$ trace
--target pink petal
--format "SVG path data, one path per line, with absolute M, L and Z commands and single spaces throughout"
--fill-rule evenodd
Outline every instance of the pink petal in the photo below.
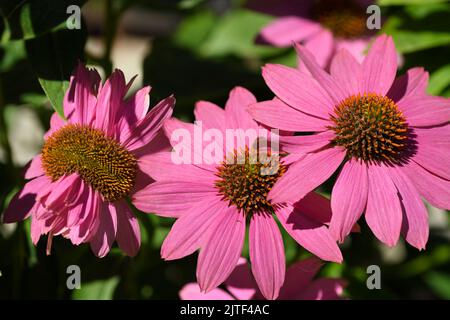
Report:
M 444 141 L 437 141 L 440 139 L 437 137 L 431 139 L 425 136 L 417 135 L 416 139 L 418 147 L 417 148 L 416 155 L 415 153 L 411 160 L 417 163 L 429 171 L 447 180 L 450 180 L 450 140 Z
M 73 123 L 89 124 L 93 120 L 95 113 L 95 108 L 97 100 L 96 95 L 101 80 L 99 75 L 96 70 L 91 70 L 87 68 L 81 63 L 79 63 L 74 74 L 71 78 L 69 88 L 66 93 L 64 99 L 64 111 L 65 117 Z
M 181 300 L 236 300 L 229 294 L 220 288 L 216 288 L 207 293 L 202 293 L 197 283 L 188 283 L 180 290 L 179 295 Z
M 275 212 L 280 222 L 291 237 L 295 239 L 300 245 L 320 258 L 327 261 L 342 263 L 342 255 L 338 246 L 326 227 L 326 226 L 310 219 L 291 206 L 287 205 L 282 207 L 276 208 Z
M 235 297 L 239 300 L 252 300 L 258 293 L 259 295 L 258 289 L 246 259 L 241 257 L 233 271 L 225 282 L 226 289 Z
M 334 57 L 331 64 L 330 71 L 331 74 L 334 79 L 341 84 L 345 91 L 348 97 L 361 91 L 359 87 L 361 81 L 362 73 L 362 68 L 360 64 L 351 53 L 350 53 L 345 49 L 341 49 Z
M 252 267 L 252 272 L 261 292 L 266 299 L 273 300 L 277 298 L 281 287 L 284 281 L 285 271 L 285 259 L 283 242 L 281 234 L 275 221 L 271 215 L 263 213 L 253 215 L 250 222 L 249 235 L 250 246 L 249 250 Z
M 295 47 L 300 60 L 305 66 L 311 74 L 317 81 L 328 95 L 332 102 L 327 108 L 331 108 L 339 104 L 343 100 L 348 97 L 346 93 L 342 86 L 333 79 L 331 75 L 326 72 L 323 68 L 319 66 L 313 54 L 305 47 L 295 43 Z
M 273 100 L 260 102 L 249 107 L 248 111 L 255 120 L 271 127 L 283 130 L 296 132 L 299 131 L 325 131 L 327 126 L 331 124 L 326 120 L 312 116 L 297 110 L 289 106 L 277 98 Z
M 313 191 L 312 191 L 299 201 L 294 204 L 295 209 L 302 215 L 308 218 L 321 224 L 329 224 L 332 214 L 330 200 L 319 194 Z
M 44 175 L 45 173 L 42 166 L 41 160 L 41 156 L 40 154 L 36 156 L 30 161 L 28 168 L 26 170 L 24 178 L 28 180 L 31 179 Z
M 394 246 L 397 242 L 399 238 L 402 222 L 402 210 L 397 190 L 389 175 L 389 171 L 384 167 L 371 164 L 368 168 L 369 188 L 365 218 L 368 225 L 379 240 L 389 246 Z
M 140 247 L 141 240 L 139 224 L 137 218 L 136 218 L 126 202 L 123 200 L 121 200 L 113 203 L 116 209 L 117 219 L 117 234 L 116 236 L 118 245 L 127 255 L 132 257 L 136 255 Z
M 347 50 L 356 60 L 358 63 L 362 63 L 365 57 L 365 51 L 369 44 L 370 40 L 370 38 L 366 38 L 346 39 L 336 39 L 335 46 L 335 51 L 338 52 L 343 49 Z
M 211 233 L 216 221 L 222 217 L 225 211 L 227 214 L 229 211 L 224 203 L 217 197 L 212 196 L 200 202 L 194 206 L 186 206 L 184 211 L 173 225 L 168 235 L 165 239 L 161 248 L 161 257 L 166 260 L 171 260 L 178 259 L 191 254 L 199 248 L 204 242 L 207 235 Z
M 284 284 L 280 291 L 279 299 L 286 300 L 294 299 L 306 289 L 312 281 L 312 280 L 320 269 L 323 264 L 323 262 L 316 257 L 313 257 L 297 262 L 289 267 L 287 270 Z
M 28 218 L 31 213 L 31 211 L 36 202 L 36 196 L 40 190 L 47 187 L 51 182 L 49 178 L 45 175 L 32 180 L 25 184 L 23 188 L 19 191 L 15 195 L 10 202 L 3 215 L 3 223 L 11 223 L 20 221 Z
M 323 278 L 314 281 L 298 298 L 301 300 L 338 300 L 341 296 L 346 285 L 346 281 L 339 279 L 331 279 Z
M 321 150 L 320 152 L 308 154 L 304 159 L 295 163 L 290 166 L 285 174 L 277 181 L 267 197 L 275 203 L 280 203 L 290 201 L 296 201 L 302 198 L 308 193 L 313 190 L 325 181 L 335 172 L 345 157 L 345 151 L 338 147 Z
M 140 121 L 137 126 L 132 129 L 127 133 L 122 136 L 127 138 L 123 141 L 123 145 L 129 150 L 134 150 L 142 147 L 151 142 L 158 134 L 160 130 L 163 126 L 164 120 L 170 118 L 172 114 L 175 103 L 175 100 L 173 96 L 171 96 L 161 101 Z
M 100 129 L 108 135 L 112 135 L 116 129 L 115 126 L 117 122 L 120 108 L 127 89 L 123 72 L 117 69 L 109 77 L 100 91 L 98 95 L 98 100 L 96 108 L 95 127 Z
M 329 63 L 334 51 L 334 39 L 333 35 L 330 31 L 326 29 L 322 29 L 304 42 L 304 47 L 311 52 L 315 52 L 314 56 L 319 66 L 324 68 L 328 67 Z M 302 61 L 300 61 L 300 70 L 302 67 Z
M 226 115 L 225 120 L 228 128 L 241 129 L 258 129 L 258 126 L 247 111 L 247 107 L 257 102 L 256 99 L 252 93 L 246 89 L 242 87 L 235 87 L 230 93 L 227 101 L 225 107 L 225 113 Z
M 308 38 L 322 29 L 318 23 L 295 16 L 289 16 L 285 17 L 279 18 L 272 23 L 262 29 L 259 38 L 261 42 L 268 43 L 280 47 L 288 47 L 292 45 L 292 42 L 302 41 Z
M 286 152 L 291 153 L 304 154 L 316 151 L 330 144 L 335 136 L 334 131 L 328 130 L 317 134 L 300 136 L 281 136 L 280 139 L 281 149 Z
M 228 209 L 221 212 L 209 235 L 200 251 L 197 264 L 197 270 L 196 274 L 199 285 L 202 291 L 207 292 L 215 288 L 228 278 L 238 262 L 244 242 L 245 232 L 245 216 L 233 207 L 229 207 Z
M 357 160 L 351 159 L 344 164 L 343 168 L 338 177 L 332 191 L 331 204 L 333 213 L 330 224 L 330 232 L 334 238 L 342 243 L 362 214 L 366 207 L 369 184 L 368 186 L 367 168 L 365 164 Z
M 210 128 L 216 128 L 222 131 L 226 130 L 225 129 L 225 113 L 223 109 L 216 105 L 210 102 L 204 101 L 198 101 L 195 105 L 194 114 L 197 121 L 203 121 L 205 127 Z
M 360 85 L 361 93 L 374 93 L 384 95 L 388 92 L 395 79 L 397 68 L 397 54 L 394 43 L 391 36 L 381 35 L 375 40 L 362 64 L 362 80 Z
M 407 177 L 413 181 L 414 185 L 422 196 L 429 202 L 434 206 L 443 209 L 450 209 L 450 181 L 441 178 L 428 171 L 416 163 L 412 161 L 405 167 L 404 166 Z
M 409 125 L 414 126 L 430 126 L 448 123 L 450 120 L 450 99 L 424 95 L 408 95 L 396 103 L 403 113 Z
M 101 202 L 100 204 L 99 217 L 98 215 L 99 223 L 98 228 L 96 233 L 90 241 L 91 248 L 95 255 L 101 258 L 107 255 L 109 252 L 115 239 L 117 230 L 117 208 L 111 203 L 105 202 Z
M 76 220 L 76 224 L 70 228 L 69 237 L 73 244 L 77 245 L 86 241 L 95 236 L 100 219 L 99 216 L 104 214 L 108 215 L 109 213 L 104 210 L 105 205 L 98 194 L 88 185 L 82 182 L 80 187 L 84 190 L 79 200 L 80 203 L 76 207 L 69 211 L 70 215 L 80 214 L 77 218 L 74 217 L 71 219 Z M 69 215 L 68 220 L 69 222 Z
M 400 168 L 394 167 L 389 168 L 390 175 L 400 194 L 403 211 L 403 218 L 402 233 L 405 237 L 408 243 L 420 250 L 424 249 L 428 239 L 429 232 L 428 217 L 428 213 L 426 208 L 411 180 L 406 176 Z
M 332 100 L 324 89 L 313 79 L 308 75 L 299 71 L 296 69 L 287 67 L 282 65 L 272 64 L 268 64 L 263 67 L 262 74 L 266 83 L 276 96 L 293 108 L 308 114 L 314 116 L 324 119 L 328 119 L 329 115 L 336 103 Z
M 408 70 L 407 73 L 401 76 L 395 80 L 391 88 L 386 95 L 395 101 L 398 101 L 404 97 L 411 95 L 425 95 L 429 77 L 428 73 L 421 67 L 417 67 Z
M 45 140 L 51 135 L 62 127 L 66 124 L 66 121 L 64 120 L 55 112 L 56 113 L 53 113 L 50 119 L 50 126 L 49 130 L 45 133 L 44 138 Z
M 209 199 L 218 193 L 214 185 L 205 184 L 200 182 L 172 181 L 158 181 L 135 193 L 132 197 L 132 202 L 139 210 L 150 213 L 155 213 L 158 215 L 168 217 L 178 217 L 182 215 L 187 208 L 198 205 L 196 204 L 205 199 Z
M 191 164 L 175 164 L 171 157 L 172 154 L 169 150 L 157 153 L 145 155 L 138 160 L 138 164 L 140 169 L 154 179 L 158 181 L 184 181 L 188 182 L 193 181 L 197 181 L 206 184 L 214 184 L 218 177 L 212 172 Z

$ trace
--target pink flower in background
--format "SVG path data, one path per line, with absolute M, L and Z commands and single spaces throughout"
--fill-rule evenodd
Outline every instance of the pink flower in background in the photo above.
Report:
M 341 299 L 343 291 L 346 285 L 345 281 L 341 279 L 323 278 L 314 279 L 322 264 L 320 260 L 316 258 L 309 258 L 295 263 L 287 269 L 284 283 L 280 290 L 278 300 L 334 300 Z M 259 290 L 253 278 L 245 258 L 240 258 L 238 264 L 225 282 L 225 289 L 216 288 L 207 293 L 202 293 L 197 283 L 188 283 L 179 292 L 180 299 L 185 300 L 259 300 L 264 299 Z
M 315 55 L 316 60 L 321 67 L 328 68 L 330 62 L 333 55 L 342 48 L 347 49 L 360 63 L 364 56 L 364 52 L 376 30 L 369 30 L 366 25 L 367 18 L 366 9 L 374 1 L 366 0 L 287 0 L 283 1 L 275 0 L 267 0 L 250 2 L 250 8 L 281 16 L 261 30 L 257 40 L 260 43 L 269 44 L 280 47 L 289 47 L 294 42 L 300 42 Z
M 25 178 L 29 180 L 12 200 L 4 215 L 4 222 L 9 223 L 19 221 L 31 217 L 31 239 L 36 245 L 41 235 L 48 234 L 47 251 L 49 255 L 53 236 L 60 235 L 70 239 L 74 245 L 89 242 L 93 251 L 97 256 L 102 257 L 108 253 L 115 240 L 123 251 L 130 256 L 136 255 L 140 246 L 140 232 L 137 220 L 126 202 L 126 197 L 133 194 L 152 181 L 141 164 L 142 155 L 160 151 L 170 146 L 161 129 L 163 120 L 171 116 L 175 101 L 173 96 L 163 100 L 148 113 L 150 86 L 140 90 L 132 97 L 124 101 L 124 97 L 131 83 L 126 84 L 122 71 L 116 70 L 103 85 L 98 73 L 79 64 L 70 82 L 70 87 L 65 96 L 64 103 L 65 121 L 56 113 L 52 116 L 49 130 L 46 134 L 42 152 L 32 160 L 25 174 Z
M 331 204 L 333 213 L 329 229 L 336 239 L 343 240 L 364 211 L 367 223 L 379 240 L 390 246 L 396 245 L 401 232 L 407 242 L 419 249 L 425 249 L 429 232 L 427 211 L 421 196 L 438 208 L 450 208 L 450 100 L 425 94 L 429 75 L 421 68 L 414 68 L 407 71 L 406 75 L 396 79 L 397 64 L 395 47 L 391 37 L 383 35 L 378 37 L 361 65 L 345 48 L 337 54 L 331 64 L 330 73 L 325 72 L 316 62 L 309 50 L 300 45 L 295 46 L 299 56 L 309 70 L 310 75 L 281 65 L 268 65 L 264 67 L 263 76 L 267 84 L 276 96 L 275 100 L 258 103 L 250 107 L 250 112 L 257 121 L 281 130 L 315 132 L 311 135 L 284 137 L 280 140 L 286 151 L 297 155 L 298 159 L 277 182 L 270 192 L 269 199 L 276 203 L 299 200 L 324 182 L 342 166 L 332 191 Z
M 298 204 L 284 203 L 274 207 L 265 197 L 277 179 L 284 173 L 286 164 L 277 162 L 276 170 L 270 175 L 262 175 L 260 170 L 266 166 L 259 160 L 255 163 L 249 162 L 249 153 L 256 141 L 245 141 L 245 148 L 237 150 L 220 140 L 213 140 L 216 147 L 224 152 L 210 164 L 174 164 L 171 152 L 163 152 L 146 157 L 144 164 L 150 175 L 157 181 L 135 194 L 133 201 L 137 208 L 146 212 L 154 212 L 159 215 L 178 218 L 164 242 L 161 249 L 161 255 L 166 260 L 178 259 L 191 254 L 200 249 L 197 266 L 197 280 L 202 291 L 209 292 L 226 280 L 235 267 L 241 254 L 244 243 L 247 219 L 249 223 L 249 244 L 253 275 L 263 295 L 268 299 L 275 299 L 284 280 L 285 270 L 284 248 L 281 234 L 273 215 L 275 214 L 283 227 L 302 246 L 324 260 L 342 262 L 341 252 L 324 224 L 330 220 L 331 210 L 328 200 L 318 194 L 310 193 Z M 246 111 L 247 106 L 256 103 L 255 97 L 244 88 L 238 87 L 231 91 L 229 98 L 224 109 L 205 101 L 198 102 L 195 109 L 196 121 L 202 121 L 203 127 L 217 130 L 225 135 L 226 129 L 263 129 L 250 116 Z M 165 122 L 166 133 L 172 140 L 177 130 L 184 129 L 194 137 L 199 124 L 184 123 L 175 119 L 170 119 Z M 180 141 L 171 141 L 173 147 L 184 144 L 187 149 L 200 153 L 204 150 L 196 150 L 193 139 L 184 139 Z M 223 157 L 241 157 L 246 160 L 244 164 L 228 164 Z

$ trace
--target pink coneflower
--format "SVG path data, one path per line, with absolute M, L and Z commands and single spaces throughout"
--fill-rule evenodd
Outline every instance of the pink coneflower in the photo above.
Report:
M 274 207 L 266 197 L 272 186 L 285 170 L 285 165 L 277 160 L 275 169 L 271 175 L 263 175 L 261 169 L 268 168 L 259 153 L 257 162 L 249 162 L 256 141 L 246 140 L 239 150 L 222 140 L 217 139 L 207 143 L 209 147 L 214 146 L 223 151 L 223 155 L 208 164 L 204 163 L 192 164 L 173 164 L 171 152 L 161 153 L 147 158 L 146 164 L 150 174 L 157 182 L 137 193 L 134 203 L 141 210 L 165 216 L 178 218 L 164 242 L 161 251 L 162 257 L 167 260 L 177 259 L 191 254 L 200 249 L 197 267 L 197 279 L 202 291 L 208 292 L 222 283 L 230 274 L 235 267 L 241 254 L 244 242 L 247 219 L 249 223 L 249 246 L 253 274 L 263 295 L 269 299 L 275 299 L 284 280 L 285 262 L 283 242 L 274 214 L 289 234 L 302 246 L 324 260 L 340 262 L 342 258 L 340 251 L 324 224 L 332 213 L 326 198 L 312 192 L 301 202 L 294 205 L 287 202 Z M 197 103 L 195 110 L 196 119 L 206 128 L 212 128 L 226 137 L 227 129 L 248 130 L 264 130 L 250 116 L 246 111 L 247 106 L 256 103 L 255 97 L 246 89 L 238 87 L 232 90 L 224 110 L 214 104 L 202 101 Z M 204 152 L 195 145 L 195 139 L 183 139 L 180 143 L 173 138 L 180 129 L 186 130 L 194 138 L 199 124 L 189 124 L 173 119 L 165 121 L 165 129 L 173 147 L 183 144 L 196 154 Z M 228 160 L 230 156 L 246 160 L 241 164 L 230 164 Z
M 294 42 L 301 42 L 310 51 L 314 53 L 318 63 L 322 67 L 327 68 L 334 53 L 341 48 L 345 48 L 356 57 L 357 61 L 362 61 L 366 49 L 374 32 L 366 27 L 366 21 L 369 16 L 366 13 L 367 6 L 374 2 L 369 0 L 321 0 L 317 1 L 309 0 L 290 0 L 284 1 L 275 0 L 271 1 L 262 1 L 266 6 L 273 5 L 275 14 L 282 13 L 277 19 L 262 29 L 258 37 L 258 42 L 265 43 L 280 47 L 289 47 Z M 258 9 L 262 4 L 256 4 L 252 5 Z M 284 3 L 284 10 L 278 12 L 280 8 Z
M 140 161 L 144 155 L 163 150 L 164 146 L 170 147 L 161 129 L 163 120 L 171 116 L 175 101 L 173 96 L 163 100 L 148 113 L 150 86 L 137 91 L 136 95 L 124 101 L 124 97 L 131 83 L 126 84 L 123 73 L 117 69 L 102 86 L 98 72 L 88 69 L 80 63 L 71 79 L 69 89 L 66 93 L 64 101 L 64 113 L 67 120 L 63 120 L 56 113 L 52 116 L 49 130 L 46 134 L 42 152 L 32 160 L 25 174 L 25 178 L 29 180 L 12 200 L 4 215 L 4 222 L 9 223 L 19 221 L 31 217 L 31 239 L 36 245 L 41 235 L 48 234 L 47 251 L 49 255 L 53 236 L 60 235 L 70 239 L 74 245 L 89 242 L 93 251 L 97 256 L 102 257 L 108 253 L 115 239 L 122 251 L 131 256 L 136 255 L 140 245 L 140 232 L 137 220 L 126 202 L 126 198 L 142 188 L 151 181 Z
M 406 75 L 396 79 L 396 51 L 391 37 L 384 35 L 376 39 L 362 65 L 343 48 L 332 61 L 330 74 L 321 69 L 309 51 L 300 45 L 296 46 L 299 57 L 310 71 L 311 75 L 280 65 L 267 65 L 263 71 L 264 80 L 278 98 L 274 101 L 263 102 L 250 107 L 250 113 L 260 122 L 283 130 L 315 132 L 313 135 L 288 137 L 281 140 L 288 152 L 306 155 L 291 166 L 270 192 L 269 197 L 274 203 L 297 200 L 324 182 L 342 165 L 340 172 L 332 191 L 331 204 L 333 212 L 329 230 L 341 242 L 364 211 L 367 223 L 378 239 L 390 246 L 396 245 L 401 232 L 408 242 L 419 249 L 424 249 L 428 238 L 428 215 L 421 196 L 437 207 L 450 209 L 450 100 L 425 94 L 429 74 L 421 68 L 409 69 Z
M 308 258 L 292 265 L 287 269 L 284 283 L 280 290 L 278 300 L 339 300 L 347 283 L 342 279 L 324 278 L 320 278 L 313 280 L 322 265 L 321 261 L 316 258 Z M 252 276 L 245 258 L 240 258 L 239 262 L 229 277 L 225 282 L 225 289 L 220 288 L 216 288 L 207 293 L 202 293 L 197 283 L 187 283 L 179 292 L 180 299 L 185 300 L 259 300 L 264 299 L 259 290 Z

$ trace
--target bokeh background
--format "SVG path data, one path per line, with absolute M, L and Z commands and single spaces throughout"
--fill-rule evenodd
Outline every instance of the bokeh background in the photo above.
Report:
M 209 100 L 223 106 L 230 89 L 237 85 L 248 87 L 260 100 L 272 98 L 260 75 L 260 68 L 264 63 L 273 62 L 294 66 L 297 62 L 294 50 L 255 45 L 254 40 L 259 29 L 275 18 L 269 14 L 270 5 L 284 0 L 237 1 L 221 0 L 0 0 L 0 213 L 4 210 L 12 196 L 23 184 L 23 167 L 40 150 L 53 108 L 61 108 L 62 97 L 70 74 L 77 61 L 85 61 L 106 76 L 114 68 L 121 68 L 128 79 L 137 74 L 131 93 L 145 84 L 152 85 L 151 99 L 153 103 L 173 93 L 177 99 L 175 115 L 184 120 L 192 120 L 194 103 L 198 100 Z M 35 248 L 29 237 L 30 221 L 14 224 L 0 224 L 0 298 L 115 299 L 177 299 L 179 290 L 184 284 L 195 280 L 196 254 L 178 261 L 165 262 L 160 259 L 159 248 L 173 221 L 136 211 L 141 226 L 142 248 L 135 258 L 126 257 L 115 247 L 106 258 L 99 259 L 92 254 L 88 245 L 73 246 L 69 241 L 59 237 L 54 238 L 52 254 L 46 257 L 44 237 Z M 450 299 L 450 229 L 448 212 L 429 207 L 430 221 L 430 237 L 426 250 L 420 252 L 401 241 L 395 248 L 388 248 L 378 242 L 361 221 L 362 232 L 351 236 L 342 246 L 345 263 L 341 264 L 329 263 L 322 268 L 321 275 L 348 279 L 345 295 L 352 299 Z M 381 32 L 391 34 L 404 61 L 401 72 L 413 66 L 424 66 L 431 73 L 429 93 L 450 97 L 450 2 L 443 0 L 379 0 L 384 23 Z M 380 265 L 382 276 L 382 290 L 368 290 L 366 286 L 366 267 L 373 264 Z M 70 291 L 66 286 L 66 267 L 73 264 L 81 266 L 82 289 Z M 74 4 L 82 7 L 82 21 L 80 30 L 66 30 L 67 7 Z M 309 254 L 284 234 L 287 260 L 289 264 Z M 321 190 L 328 195 L 336 177 L 332 177 Z M 256 11 L 254 2 L 268 10 Z

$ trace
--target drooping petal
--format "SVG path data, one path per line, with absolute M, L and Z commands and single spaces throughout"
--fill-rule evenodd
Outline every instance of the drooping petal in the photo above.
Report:
M 343 168 L 338 177 L 332 191 L 331 204 L 333 213 L 330 224 L 330 232 L 334 238 L 342 242 L 351 231 L 353 227 L 360 217 L 365 209 L 367 201 L 368 189 L 368 185 L 367 168 L 365 164 L 357 160 L 351 159 L 344 164 Z
M 140 148 L 144 146 L 154 139 L 162 128 L 165 120 L 171 117 L 175 103 L 175 98 L 171 96 L 159 102 L 137 125 L 127 133 L 123 135 L 124 139 L 123 144 L 128 150 L 134 150 Z
M 262 74 L 266 83 L 276 96 L 290 106 L 307 114 L 324 119 L 328 119 L 330 113 L 335 105 L 335 101 L 329 97 L 326 90 L 323 89 L 320 84 L 313 79 L 308 75 L 299 71 L 299 70 L 281 65 L 273 64 L 268 64 L 263 67 Z
M 20 221 L 26 219 L 31 213 L 31 211 L 36 202 L 36 196 L 39 191 L 51 184 L 51 180 L 45 175 L 32 180 L 25 184 L 23 188 L 19 191 L 15 195 L 10 202 L 3 215 L 3 223 L 11 223 Z
M 283 286 L 280 291 L 279 299 L 284 300 L 288 300 L 297 298 L 309 285 L 323 264 L 321 260 L 315 257 L 312 257 L 299 261 L 292 265 L 287 269 L 285 278 L 285 282 Z
M 428 171 L 413 161 L 411 161 L 408 165 L 404 167 L 405 172 L 407 177 L 413 181 L 414 185 L 422 196 L 435 207 L 443 209 L 450 209 L 450 181 L 441 178 Z
M 244 242 L 245 232 L 245 216 L 232 206 L 221 212 L 208 237 L 205 241 L 205 245 L 201 248 L 198 259 L 196 276 L 200 287 L 203 292 L 207 292 L 215 288 L 228 278 L 238 262 Z
M 212 290 L 207 293 L 202 293 L 197 283 L 188 283 L 180 290 L 179 295 L 181 300 L 236 300 L 232 296 L 220 288 L 216 288 Z
M 178 217 L 182 215 L 186 209 L 192 206 L 195 206 L 204 199 L 208 199 L 217 194 L 217 189 L 215 189 L 214 185 L 198 182 L 198 183 L 182 181 L 158 181 L 151 184 L 147 187 L 139 191 L 132 196 L 132 202 L 139 210 L 150 213 L 155 213 L 158 215 L 168 217 Z
M 30 162 L 28 167 L 27 167 L 24 178 L 28 180 L 28 179 L 32 179 L 41 176 L 45 173 L 41 162 L 41 156 L 40 154 L 36 156 L 30 161 Z
M 191 207 L 187 206 L 184 211 L 176 221 L 172 227 L 161 248 L 161 257 L 166 260 L 178 259 L 188 255 L 194 252 L 204 243 L 204 239 L 213 231 L 216 219 L 220 219 L 223 215 L 225 211 L 229 211 L 224 203 L 218 197 L 210 197 Z
M 395 79 L 397 68 L 397 54 L 394 43 L 391 36 L 381 35 L 375 41 L 369 50 L 369 51 L 362 64 L 362 77 L 360 87 L 362 93 L 374 93 L 384 95 L 388 92 Z
M 376 165 L 370 165 L 368 168 L 368 174 L 369 186 L 365 218 L 368 225 L 379 240 L 389 246 L 394 246 L 397 242 L 399 238 L 402 222 L 402 210 L 398 193 L 396 188 L 389 175 L 389 171 L 384 167 Z
M 99 223 L 96 233 L 90 241 L 91 248 L 95 255 L 101 258 L 108 254 L 114 242 L 116 236 L 117 228 L 117 208 L 111 203 L 101 201 L 99 209 L 99 214 L 97 218 Z
M 437 97 L 425 95 L 409 95 L 398 101 L 397 105 L 403 113 L 409 125 L 414 126 L 421 127 L 438 125 L 448 123 L 450 122 L 450 99 L 441 97 Z
M 412 160 L 420 165 L 429 171 L 447 180 L 450 180 L 450 141 L 439 141 L 438 137 L 431 141 L 428 137 L 417 135 L 416 139 L 417 141 L 417 149 L 415 154 L 413 155 Z
M 333 79 L 331 75 L 326 72 L 323 68 L 319 66 L 313 54 L 305 47 L 299 44 L 295 44 L 295 48 L 300 60 L 305 66 L 327 94 L 329 98 L 333 102 L 327 108 L 331 108 L 338 104 L 347 97 L 346 93 L 342 86 Z
M 250 222 L 249 235 L 250 244 L 249 249 L 252 268 L 252 272 L 261 292 L 267 300 L 273 300 L 277 298 L 281 287 L 284 281 L 285 271 L 285 261 L 283 240 L 281 234 L 275 221 L 271 215 L 262 213 L 253 215 Z
M 262 29 L 258 37 L 258 42 L 267 43 L 280 47 L 287 47 L 292 45 L 292 42 L 302 41 L 310 37 L 321 30 L 322 30 L 320 24 L 297 16 L 286 16 L 288 17 L 283 17 L 276 20 Z
M 336 300 L 340 298 L 347 283 L 344 280 L 338 279 L 321 278 L 316 280 L 303 292 L 298 296 L 298 299 L 305 300 Z
M 289 153 L 300 154 L 304 154 L 313 152 L 318 150 L 328 145 L 332 141 L 335 136 L 335 132 L 328 130 L 317 134 L 301 136 L 280 136 L 281 149 Z
M 338 246 L 325 225 L 310 219 L 294 208 L 289 205 L 281 206 L 277 208 L 276 207 L 275 212 L 280 222 L 291 237 L 295 239 L 300 245 L 320 258 L 327 261 L 342 262 L 342 255 Z
M 424 204 L 420 197 L 419 193 L 414 186 L 412 181 L 404 174 L 402 170 L 396 167 L 390 167 L 389 170 L 391 178 L 396 186 L 401 198 L 403 213 L 402 233 L 405 237 L 407 242 L 420 250 L 425 249 L 429 234 L 428 213 Z
M 427 72 L 421 67 L 417 67 L 408 70 L 405 74 L 397 78 L 393 83 L 391 88 L 387 94 L 388 97 L 397 102 L 404 97 L 411 95 L 426 95 L 426 88 L 428 84 L 428 80 L 429 76 Z
M 225 111 L 217 105 L 207 101 L 198 101 L 195 105 L 194 114 L 197 121 L 202 121 L 207 128 L 215 128 L 220 130 L 224 132 L 225 130 Z
M 136 255 L 140 247 L 141 240 L 139 224 L 137 218 L 136 218 L 126 202 L 123 200 L 121 200 L 113 203 L 116 209 L 117 219 L 117 242 L 121 250 L 125 252 L 127 255 L 132 257 Z
M 255 120 L 271 127 L 283 130 L 296 132 L 297 131 L 324 131 L 330 124 L 327 120 L 315 117 L 300 111 L 289 106 L 277 98 L 273 100 L 260 102 L 250 106 L 247 110 Z
M 236 87 L 230 91 L 229 97 L 226 103 L 225 108 L 226 117 L 225 118 L 226 127 L 234 129 L 258 129 L 258 126 L 247 111 L 248 106 L 255 104 L 257 101 L 253 94 L 245 88 L 241 87 Z
M 79 63 L 74 74 L 71 78 L 69 88 L 66 92 L 63 103 L 64 107 L 64 115 L 69 121 L 74 123 L 89 124 L 94 119 L 95 113 L 95 108 L 97 101 L 96 95 L 101 80 L 97 71 L 86 68 L 82 63 Z
M 233 271 L 230 275 L 225 282 L 226 289 L 236 298 L 239 300 L 252 300 L 258 293 L 259 295 L 258 289 L 246 259 L 241 257 Z
M 331 64 L 330 71 L 333 78 L 342 85 L 347 95 L 350 96 L 360 92 L 360 85 L 362 73 L 362 68 L 360 64 L 351 53 L 350 53 L 345 49 L 341 49 L 334 57 Z
M 280 203 L 290 201 L 297 201 L 304 197 L 305 195 L 317 187 L 331 176 L 339 166 L 345 157 L 345 151 L 338 147 L 334 147 L 315 153 L 308 154 L 305 158 L 291 165 L 286 172 L 275 184 L 267 197 L 275 203 Z

